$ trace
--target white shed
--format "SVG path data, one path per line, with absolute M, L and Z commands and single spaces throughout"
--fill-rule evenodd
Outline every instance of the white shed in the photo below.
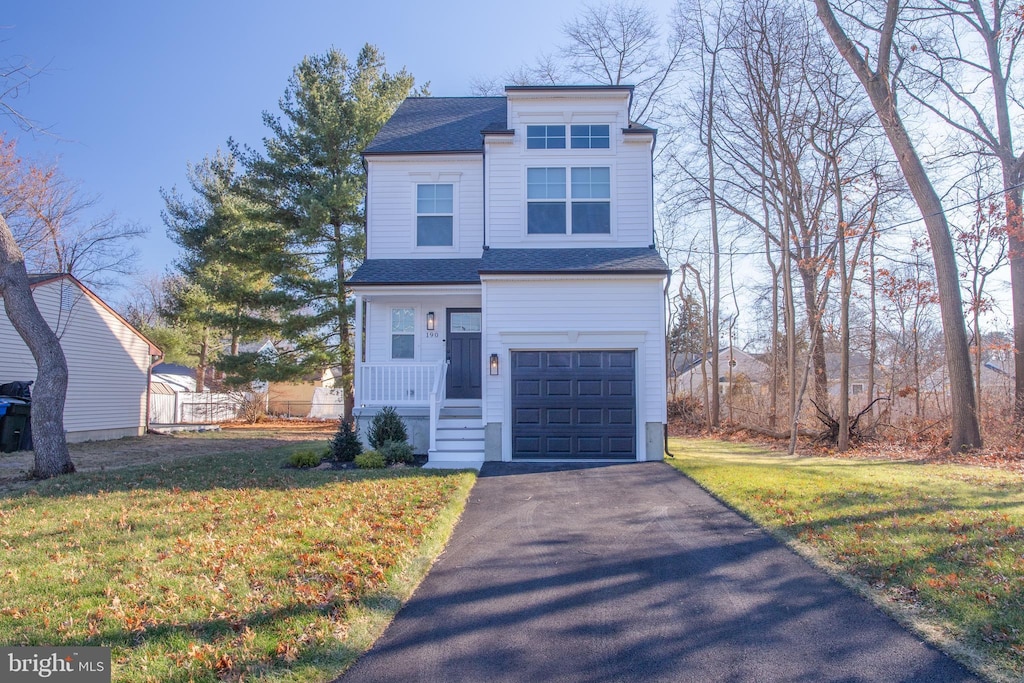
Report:
M 69 380 L 65 409 L 65 428 L 69 442 L 112 439 L 145 434 L 146 429 L 151 364 L 162 355 L 160 349 L 75 278 L 66 274 L 29 275 L 34 298 L 44 318 L 58 336 L 67 361 Z M 36 380 L 36 366 L 30 352 L 0 306 L 0 383 Z

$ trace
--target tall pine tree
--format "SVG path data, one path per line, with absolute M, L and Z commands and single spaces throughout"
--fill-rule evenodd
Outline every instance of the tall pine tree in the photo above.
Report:
M 246 188 L 250 199 L 264 207 L 267 220 L 277 225 L 291 257 L 290 268 L 276 278 L 282 301 L 289 309 L 282 319 L 284 335 L 296 345 L 295 359 L 323 358 L 342 368 L 347 415 L 353 406 L 352 378 L 354 357 L 351 330 L 353 310 L 345 283 L 354 268 L 360 264 L 365 251 L 365 202 L 366 180 L 360 154 L 401 102 L 414 91 L 414 78 L 403 69 L 391 75 L 386 69 L 384 57 L 376 47 L 366 44 L 353 64 L 337 49 L 303 59 L 294 70 L 280 103 L 281 116 L 264 111 L 263 120 L 270 131 L 261 151 L 231 146 L 246 167 Z

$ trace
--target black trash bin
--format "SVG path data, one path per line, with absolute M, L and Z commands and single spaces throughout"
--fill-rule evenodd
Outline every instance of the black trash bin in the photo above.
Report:
M 24 400 L 0 397 L 0 439 L 0 452 L 8 453 L 20 450 L 31 449 L 30 414 L 30 405 Z

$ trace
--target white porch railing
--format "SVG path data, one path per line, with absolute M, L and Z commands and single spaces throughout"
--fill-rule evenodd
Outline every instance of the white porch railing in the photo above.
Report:
M 436 439 L 438 423 L 441 408 L 446 397 L 446 376 L 449 363 L 445 361 L 439 364 L 440 365 L 435 384 L 430 394 L 429 403 L 430 414 L 429 421 L 429 452 L 432 453 L 436 450 Z
M 428 405 L 436 385 L 438 376 L 443 376 L 444 361 L 439 363 L 381 364 L 364 363 L 360 366 L 359 383 L 356 389 L 356 402 L 362 405 Z

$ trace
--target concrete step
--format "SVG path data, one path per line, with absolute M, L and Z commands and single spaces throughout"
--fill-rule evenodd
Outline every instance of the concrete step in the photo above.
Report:
M 436 450 L 441 450 L 457 452 L 476 451 L 482 453 L 484 449 L 484 442 L 482 438 L 478 439 L 457 439 L 445 438 L 439 433 L 436 442 Z
M 483 429 L 480 418 L 462 418 L 446 417 L 438 420 L 437 426 L 438 430 L 447 429 L 457 430 L 468 429 Z
M 440 409 L 439 416 L 442 419 L 473 419 L 480 420 L 482 417 L 482 408 L 479 406 L 450 406 L 446 405 Z

